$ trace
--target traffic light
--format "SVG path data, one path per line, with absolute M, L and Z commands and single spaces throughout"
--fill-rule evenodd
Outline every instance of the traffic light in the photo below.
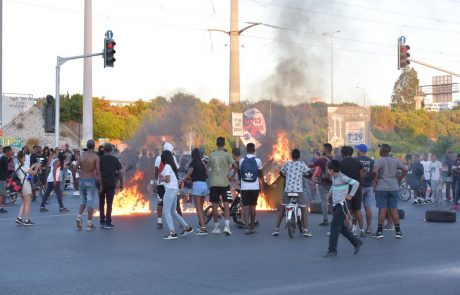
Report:
M 398 45 L 398 70 L 400 69 L 404 69 L 410 64 L 410 60 L 408 59 L 410 56 L 409 51 L 410 47 L 409 45 L 399 44 Z
M 103 54 L 104 60 L 104 68 L 107 67 L 114 67 L 114 63 L 116 60 L 114 56 L 116 52 L 115 49 L 116 42 L 113 39 L 109 38 L 105 38 L 104 41 L 104 56 Z
M 55 109 L 54 98 L 51 94 L 46 96 L 45 113 L 45 132 L 48 133 L 54 133 L 55 131 Z

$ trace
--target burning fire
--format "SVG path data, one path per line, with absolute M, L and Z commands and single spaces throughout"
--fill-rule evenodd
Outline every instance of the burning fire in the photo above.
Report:
M 291 154 L 289 141 L 286 132 L 280 132 L 277 138 L 277 142 L 272 148 L 272 152 L 269 156 L 270 161 L 265 165 L 264 170 L 264 180 L 268 185 L 272 185 L 279 177 L 279 173 L 283 164 L 291 159 Z
M 143 194 L 139 190 L 139 185 L 144 178 L 144 174 L 138 170 L 133 177 L 129 180 L 127 185 L 122 191 L 117 193 L 114 198 L 113 204 L 112 215 L 117 216 L 124 215 L 143 214 L 147 214 L 151 213 L 150 205 L 150 201 L 144 198 Z
M 256 208 L 257 210 L 262 211 L 274 211 L 275 209 L 270 206 L 267 200 L 268 199 L 266 195 L 262 192 L 259 195 L 258 202 Z

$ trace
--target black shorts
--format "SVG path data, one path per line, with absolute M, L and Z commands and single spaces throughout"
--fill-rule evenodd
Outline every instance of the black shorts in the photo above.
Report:
M 242 202 L 243 206 L 256 206 L 257 204 L 259 194 L 259 190 L 242 190 L 241 192 Z
M 353 197 L 351 201 L 348 201 L 348 205 L 349 209 L 354 210 L 361 210 L 362 206 L 362 192 L 361 185 Z
M 158 185 L 157 187 L 157 191 L 158 201 L 157 206 L 163 206 L 163 197 L 165 193 L 165 189 L 164 185 Z
M 230 186 L 225 187 L 221 187 L 213 186 L 211 187 L 210 188 L 210 202 L 213 203 L 218 203 L 219 201 L 219 197 L 222 196 L 222 201 L 224 202 L 228 202 L 231 200 L 233 200 L 231 193 Z

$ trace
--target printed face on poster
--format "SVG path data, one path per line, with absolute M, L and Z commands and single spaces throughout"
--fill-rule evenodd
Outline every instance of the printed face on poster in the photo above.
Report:
M 243 136 L 240 138 L 245 146 L 248 143 L 254 143 L 256 148 L 260 148 L 262 139 L 266 134 L 266 123 L 263 115 L 258 109 L 252 108 L 245 111 L 243 115 Z

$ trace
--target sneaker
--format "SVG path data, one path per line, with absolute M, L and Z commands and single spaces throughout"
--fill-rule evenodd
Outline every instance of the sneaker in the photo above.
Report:
M 167 240 L 171 240 L 179 238 L 178 237 L 178 235 L 176 234 L 169 233 L 169 234 L 163 237 L 163 239 Z
M 73 196 L 80 196 L 80 192 L 78 191 L 74 191 L 73 194 Z
M 196 235 L 202 236 L 207 235 L 207 231 L 206 227 L 197 227 L 196 231 L 195 232 Z
M 330 236 L 330 231 L 328 231 L 327 233 L 326 231 L 326 236 Z
M 305 237 L 312 237 L 312 235 L 308 228 L 305 228 L 303 231 L 304 238 Z
M 62 207 L 61 209 L 60 207 L 60 212 L 70 212 L 70 210 L 64 207 Z
M 100 221 L 100 228 L 104 228 L 105 226 L 105 221 Z
M 335 257 L 337 256 L 337 252 L 331 251 L 326 252 L 323 256 L 322 254 L 322 257 L 327 258 L 331 257 Z
M 252 233 L 250 228 L 246 228 L 244 233 L 247 235 L 251 234 Z
M 212 231 L 211 233 L 214 234 L 221 234 L 221 232 L 220 227 L 215 227 Z
M 319 223 L 320 226 L 328 226 L 329 224 L 328 220 L 326 219 L 324 219 L 322 223 Z
M 355 255 L 359 253 L 360 248 L 363 244 L 363 243 L 360 239 L 358 243 L 358 244 L 354 246 L 354 253 Z
M 251 234 L 255 234 L 258 232 L 254 229 L 256 228 L 251 228 L 250 231 Z
M 163 224 L 161 223 L 157 223 L 157 229 L 163 229 Z
M 387 224 L 383 226 L 383 230 L 386 231 L 394 231 L 395 229 L 394 225 L 389 225 Z
M 401 239 L 402 237 L 403 239 L 403 235 L 401 231 L 396 231 L 395 234 L 395 238 Z
M 82 219 L 81 218 L 77 218 L 76 221 L 76 225 L 79 230 L 83 229 L 82 228 Z
M 352 232 L 354 236 L 358 236 L 359 235 L 359 231 L 357 227 L 358 226 L 353 225 L 352 230 Z
M 8 211 L 3 208 L 0 208 L 0 213 L 7 213 Z
M 186 236 L 188 234 L 193 232 L 193 230 L 190 226 L 186 226 L 180 235 L 181 236 Z
M 272 234 L 272 236 L 279 236 L 279 229 L 277 228 L 275 228 Z
M 48 212 L 49 210 L 45 207 L 41 207 L 40 210 L 40 212 Z
M 30 220 L 31 219 L 27 220 L 22 224 L 26 226 L 31 226 L 36 225 Z
M 232 234 L 230 230 L 230 228 L 227 224 L 224 228 L 223 232 L 228 236 Z
M 111 223 L 106 223 L 103 228 L 106 229 L 113 229 L 116 227 Z
M 380 239 L 384 237 L 383 234 L 383 232 L 379 231 L 376 232 L 376 233 L 372 235 L 373 238 Z
M 21 225 L 25 222 L 22 220 L 23 219 L 18 217 L 15 221 L 16 223 Z
M 88 224 L 86 228 L 87 231 L 91 231 L 95 229 L 95 228 L 94 224 L 90 223 L 92 224 Z
M 362 229 L 361 228 L 359 235 L 361 237 L 366 237 L 367 236 L 366 232 Z

